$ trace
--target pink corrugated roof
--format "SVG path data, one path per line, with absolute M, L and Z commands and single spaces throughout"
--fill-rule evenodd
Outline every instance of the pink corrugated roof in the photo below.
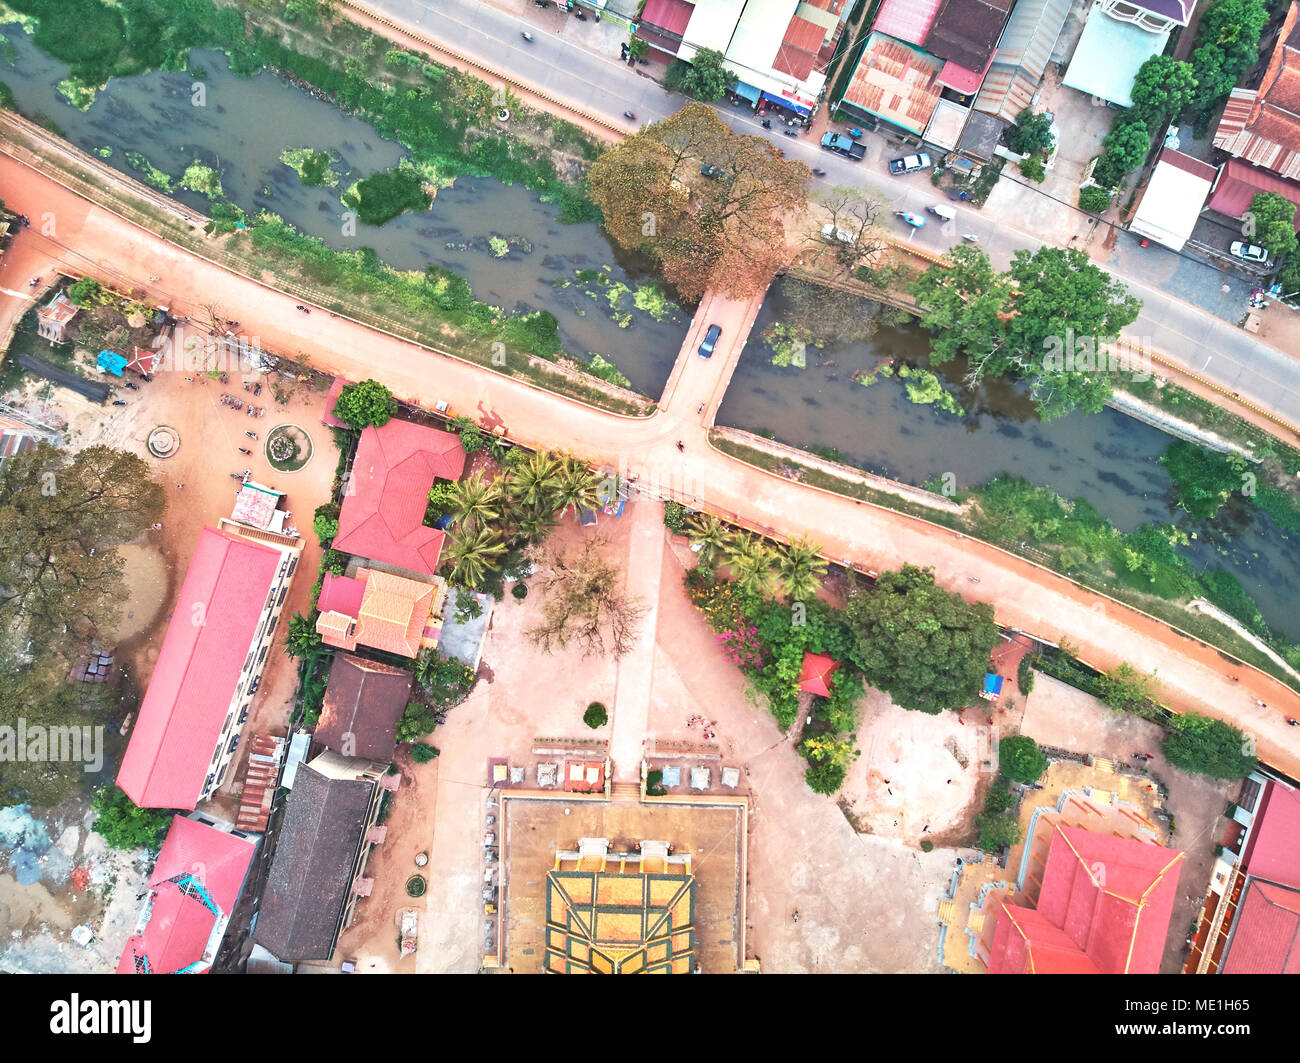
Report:
M 141 934 L 133 936 L 126 944 L 118 966 L 118 973 L 138 973 L 137 959 L 146 958 L 150 973 L 174 973 L 200 963 L 218 917 L 200 898 L 181 889 L 176 879 L 191 875 L 223 916 L 228 917 L 237 900 L 256 846 L 250 841 L 177 815 L 168 832 L 149 883 L 154 895 L 148 923 Z
M 1270 782 L 1255 818 L 1250 838 L 1242 860 L 1243 867 L 1252 875 L 1289 886 L 1300 887 L 1300 792 L 1277 782 Z
M 1231 217 L 1240 217 L 1248 210 L 1255 195 L 1261 192 L 1275 192 L 1300 207 L 1300 183 L 1290 181 L 1236 159 L 1231 159 L 1221 168 L 1220 175 L 1206 207 Z M 1300 221 L 1300 210 L 1296 218 Z
M 118 785 L 141 807 L 193 809 L 202 791 L 212 754 L 281 561 L 279 551 L 207 526 L 200 533 L 117 778 Z
M 872 29 L 919 46 L 924 42 L 943 0 L 883 0 Z
M 1036 909 L 1007 906 L 1000 915 L 988 966 L 990 973 L 1020 972 L 1031 968 L 1037 973 L 1096 972 L 1105 973 L 1158 973 L 1172 911 L 1183 854 L 1161 846 L 1057 824 L 1049 852 Z
M 1300 890 L 1262 881 L 1252 877 L 1246 886 L 1221 970 L 1226 974 L 1300 974 Z
M 456 434 L 393 419 L 380 428 L 370 427 L 362 431 L 347 493 L 342 506 L 334 549 L 428 574 L 435 573 L 444 536 L 441 531 L 423 526 L 428 494 L 436 479 L 457 480 L 463 471 L 466 455 Z
M 689 22 L 695 6 L 682 0 L 647 0 L 639 20 L 679 36 L 683 34 Z

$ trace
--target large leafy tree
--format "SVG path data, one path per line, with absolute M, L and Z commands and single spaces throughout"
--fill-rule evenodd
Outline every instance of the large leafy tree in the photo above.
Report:
M 1259 42 L 1269 16 L 1266 0 L 1211 0 L 1201 15 L 1191 58 L 1196 87 L 1191 109 L 1198 131 L 1205 128 L 1221 100 L 1229 94 L 1245 73 L 1258 59 Z
M 1033 738 L 1025 735 L 1014 735 L 1002 739 L 999 743 L 999 763 L 1001 771 L 1011 780 L 1027 784 L 1036 782 L 1047 768 L 1047 758 L 1041 751 Z
M 991 606 L 984 603 L 968 604 L 958 595 L 934 585 L 933 570 L 906 565 L 902 570 L 882 573 L 875 587 L 858 590 L 850 598 L 844 615 L 856 641 L 851 656 L 870 684 L 889 693 L 899 705 L 933 714 L 965 705 L 976 697 L 987 669 L 989 655 L 999 637 Z
M 736 80 L 736 76 L 725 68 L 723 54 L 715 49 L 700 48 L 691 61 L 675 60 L 670 66 L 665 77 L 665 87 L 670 91 L 677 91 L 705 102 L 721 99 Z
M 1100 411 L 1112 390 L 1112 373 L 1102 366 L 1094 370 L 1088 366 L 1089 356 L 1100 362 L 1102 346 L 1115 341 L 1125 327 L 1135 321 L 1141 309 L 1141 301 L 1128 293 L 1127 288 L 1098 267 L 1081 250 L 1044 247 L 1032 253 L 1022 248 L 1015 253 L 1009 276 L 1016 290 L 1009 302 L 1011 316 L 1007 322 L 1006 364 L 998 372 L 1012 368 L 1033 385 L 1040 413 L 1048 420 L 1077 408 L 1091 413 Z M 1063 357 L 1059 365 L 1043 356 L 1072 342 L 1076 345 L 1074 367 Z
M 372 379 L 344 386 L 332 412 L 350 428 L 359 431 L 370 426 L 382 426 L 388 422 L 397 410 L 397 404 L 389 388 Z
M 1192 713 L 1187 713 L 1177 717 L 1171 722 L 1163 747 L 1164 754 L 1171 763 L 1185 771 L 1203 773 L 1214 777 L 1233 780 L 1243 778 L 1256 767 L 1255 747 L 1238 728 L 1219 720 Z
M 767 285 L 776 269 L 788 260 L 784 222 L 804 206 L 809 170 L 803 163 L 782 160 L 767 139 L 734 133 L 706 104 L 691 102 L 670 118 L 653 124 L 605 152 L 591 165 L 588 180 L 592 198 L 602 210 L 609 235 L 623 248 L 647 254 L 684 298 L 695 299 L 711 288 L 734 297 L 748 297 Z M 700 172 L 705 163 L 717 168 L 711 179 Z
M 1144 119 L 1151 127 L 1159 126 L 1163 120 L 1181 113 L 1192 102 L 1197 85 L 1193 69 L 1190 63 L 1161 54 L 1150 57 L 1137 72 L 1131 92 L 1133 112 Z
M 560 457 L 547 451 L 537 451 L 514 462 L 506 486 L 506 491 L 512 503 L 541 511 L 552 512 L 557 508 L 558 490 L 563 463 Z M 512 453 L 524 454 L 517 450 Z
M 165 505 L 162 489 L 150 479 L 148 467 L 138 456 L 103 446 L 90 447 L 71 455 L 42 443 L 29 452 L 9 458 L 0 477 L 0 635 L 24 642 L 34 639 L 38 653 L 110 626 L 128 593 L 116 547 L 137 537 L 162 515 Z
M 1102 142 L 1103 153 L 1094 170 L 1093 177 L 1097 183 L 1109 189 L 1114 189 L 1121 184 L 1125 176 L 1142 165 L 1151 146 L 1151 133 L 1145 121 L 1136 114 L 1131 112 L 1118 118 Z
M 1245 218 L 1245 234 L 1255 243 L 1269 250 L 1274 257 L 1290 256 L 1297 249 L 1297 237 L 1295 229 L 1296 205 L 1277 193 L 1268 192 L 1255 194 Z
M 921 321 L 932 330 L 931 359 L 939 365 L 961 354 L 969 357 L 971 383 L 987 375 L 1014 374 L 1031 383 L 1041 416 L 1049 420 L 1075 409 L 1096 413 L 1111 394 L 1114 373 L 1108 373 L 1102 348 L 1137 318 L 1142 303 L 1078 250 L 1043 247 L 1032 253 L 1023 249 L 1016 251 L 1010 271 L 999 274 L 982 251 L 964 246 L 951 252 L 953 267 L 931 266 L 911 288 L 924 308 Z
M 1029 108 L 1024 108 L 1017 116 L 1015 125 L 1006 131 L 1005 137 L 1011 150 L 1022 155 L 1036 155 L 1049 152 L 1054 144 L 1054 138 L 1051 132 L 1052 116 L 1046 112 L 1036 113 Z

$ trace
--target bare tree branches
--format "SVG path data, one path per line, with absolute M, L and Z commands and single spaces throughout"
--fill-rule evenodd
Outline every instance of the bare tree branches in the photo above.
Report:
M 527 638 L 546 652 L 575 643 L 583 650 L 583 656 L 611 654 L 616 660 L 631 651 L 647 609 L 638 598 L 629 597 L 622 588 L 620 573 L 600 554 L 605 541 L 597 538 L 587 540 L 578 554 L 569 554 L 563 546 L 550 543 L 533 551 L 531 557 L 540 570 L 533 584 L 539 586 L 543 595 L 542 622 L 526 632 Z

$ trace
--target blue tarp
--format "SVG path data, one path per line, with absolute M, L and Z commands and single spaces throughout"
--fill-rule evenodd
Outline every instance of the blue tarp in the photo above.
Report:
M 985 677 L 982 696 L 989 700 L 996 700 L 1002 691 L 1004 680 L 1002 676 L 991 673 L 987 673 Z
M 595 510 L 589 509 L 584 509 L 579 511 L 579 521 L 581 526 L 595 526 L 597 523 L 597 515 Z
M 127 363 L 125 357 L 110 350 L 101 350 L 97 359 L 97 365 L 100 370 L 106 371 L 120 378 Z
M 752 103 L 758 104 L 761 94 L 760 89 L 738 80 L 735 86 L 735 91 L 738 95 Z

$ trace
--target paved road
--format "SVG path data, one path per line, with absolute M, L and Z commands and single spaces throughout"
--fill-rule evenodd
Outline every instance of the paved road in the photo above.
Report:
M 76 196 L 36 171 L 0 154 L 0 184 L 11 207 L 37 218 L 48 210 L 60 219 L 58 241 L 24 229 L 0 263 L 0 286 L 18 291 L 31 271 L 61 264 L 111 282 L 160 276 L 154 288 L 179 313 L 201 317 L 204 303 L 230 308 L 266 348 L 352 379 L 380 378 L 403 398 L 429 407 L 444 399 L 454 411 L 506 426 L 510 437 L 530 446 L 571 448 L 594 463 L 609 463 L 653 493 L 693 500 L 786 539 L 811 531 L 828 557 L 881 571 L 910 562 L 934 567 L 938 584 L 994 606 L 1000 622 L 1056 642 L 1067 636 L 1086 661 L 1105 669 L 1127 660 L 1145 673 L 1158 669 L 1163 697 L 1174 707 L 1228 719 L 1258 736 L 1260 756 L 1292 776 L 1300 776 L 1300 732 L 1285 725 L 1284 716 L 1300 716 L 1300 697 L 1270 677 L 1247 667 L 1233 667 L 1241 681 L 1232 682 L 1217 651 L 1019 558 L 919 520 L 761 472 L 712 449 L 706 440 L 709 410 L 697 415 L 698 405 L 722 393 L 755 305 L 710 301 L 693 325 L 674 371 L 664 411 L 644 420 L 615 416 L 321 312 L 305 318 L 293 309 L 299 299 L 209 263 Z M 695 354 L 698 333 L 711 318 L 723 324 L 723 343 L 712 359 Z M 10 298 L 0 305 L 0 320 L 13 311 Z
M 682 99 L 618 61 L 611 27 L 609 55 L 572 43 L 576 33 L 593 34 L 554 12 L 540 13 L 526 7 L 523 17 L 475 0 L 368 0 L 367 6 L 409 29 L 506 75 L 619 126 L 630 126 L 622 116 L 629 109 L 644 123 L 666 117 L 679 109 Z M 1199 298 L 1227 316 L 1248 287 L 1241 279 L 1155 246 L 1136 251 L 1126 234 L 1119 234 L 1124 246 L 1110 255 L 1109 267 L 1144 301 L 1144 311 L 1125 336 L 1291 423 L 1300 427 L 1300 363 L 1180 295 Z M 858 164 L 821 150 L 813 137 L 785 137 L 776 126 L 768 132 L 748 109 L 720 106 L 719 113 L 739 132 L 767 136 L 791 157 L 826 170 L 825 183 L 861 186 L 876 192 L 890 209 L 920 212 L 939 199 L 926 173 L 895 179 L 886 172 L 887 158 L 897 153 L 884 138 L 868 139 L 868 157 Z M 1006 266 L 1016 248 L 1040 248 L 1047 241 L 983 212 L 954 203 L 958 219 L 945 225 L 936 219 L 909 238 L 930 251 L 945 250 L 961 242 L 962 234 L 974 234 L 996 264 Z M 519 35 L 525 28 L 535 36 L 530 45 Z M 1225 298 L 1219 287 L 1228 282 L 1232 293 Z M 908 231 L 897 221 L 900 236 Z

